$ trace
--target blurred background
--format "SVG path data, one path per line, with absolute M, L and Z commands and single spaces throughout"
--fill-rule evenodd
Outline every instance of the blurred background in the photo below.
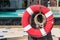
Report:
M 21 25 L 21 19 L 22 15 L 25 10 L 25 9 L 31 5 L 39 4 L 47 6 L 53 13 L 54 14 L 55 22 L 55 26 L 56 24 L 59 25 L 60 23 L 59 19 L 60 21 L 60 0 L 0 0 L 0 25 Z
M 60 0 L 0 0 L 0 27 L 3 27 L 1 26 L 5 27 L 8 26 L 6 27 L 13 25 L 11 26 L 15 26 L 20 27 L 18 26 L 22 27 L 21 23 L 21 19 L 24 12 L 26 8 L 32 5 L 40 4 L 45 6 L 49 8 L 53 13 L 54 15 L 54 19 L 55 23 L 54 24 L 54 28 L 60 28 Z M 59 37 L 59 39 L 60 39 L 60 38 Z M 4 40 L 5 40 L 5 39 L 4 38 Z M 14 40 L 15 40 L 15 39 L 14 38 Z M 54 38 L 54 40 L 55 40 L 55 39 Z

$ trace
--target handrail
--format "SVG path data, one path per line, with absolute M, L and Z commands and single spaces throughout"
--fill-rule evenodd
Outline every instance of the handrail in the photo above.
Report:
M 0 28 L 22 28 L 22 26 L 20 25 L 0 25 Z

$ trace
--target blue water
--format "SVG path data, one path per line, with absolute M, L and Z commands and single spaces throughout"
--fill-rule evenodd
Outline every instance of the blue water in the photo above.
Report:
M 13 12 L 0 12 L 0 17 L 21 17 L 17 15 L 19 14 L 23 14 L 24 10 L 17 10 Z
M 0 12 L 0 17 L 22 17 L 17 15 L 19 14 L 24 14 L 22 13 L 26 10 L 17 10 L 14 12 Z M 60 12 L 54 11 L 52 11 L 54 15 L 54 17 L 60 17 Z
M 54 17 L 60 17 L 60 12 L 53 11 Z

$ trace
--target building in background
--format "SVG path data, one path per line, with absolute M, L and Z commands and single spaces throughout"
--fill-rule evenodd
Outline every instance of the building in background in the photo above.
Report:
M 48 1 L 50 0 L 26 0 L 28 1 L 28 5 L 27 6 L 38 4 L 45 5 L 43 6 L 48 6 Z
M 55 6 L 56 8 L 57 4 L 57 0 L 50 0 L 50 6 Z
M 34 5 L 35 4 L 39 4 L 39 0 L 26 0 L 28 1 L 28 5 L 26 6 Z
M 59 7 L 60 5 L 60 0 L 27 0 L 27 6 L 34 5 L 35 4 L 39 4 L 47 6 L 48 5 L 50 7 Z
M 45 6 L 49 6 L 49 7 L 57 7 L 58 6 L 58 0 L 21 0 L 21 1 L 19 1 L 19 4 L 21 4 L 22 5 L 22 7 L 25 7 L 26 8 L 32 5 L 40 4 Z M 22 1 L 22 2 L 21 2 Z M 22 4 L 21 3 L 22 3 Z

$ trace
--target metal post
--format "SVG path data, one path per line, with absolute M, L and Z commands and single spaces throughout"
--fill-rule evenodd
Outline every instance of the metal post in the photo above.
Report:
M 29 35 L 28 36 L 28 40 L 54 40 L 52 38 L 51 31 L 49 34 L 43 37 L 37 38 L 33 37 Z M 48 0 L 47 3 L 45 1 L 44 6 L 48 7 Z M 45 0 L 39 0 L 39 4 L 43 4 L 41 3 Z M 45 3 L 46 3 L 46 4 L 45 5 Z
M 38 38 L 33 37 L 29 35 L 28 36 L 28 40 L 53 40 L 52 37 L 51 32 L 46 36 Z M 60 40 L 60 39 L 59 38 L 59 40 Z
M 59 39 L 60 40 L 60 36 Z
M 59 0 L 57 0 L 57 8 L 59 5 Z
M 31 37 L 33 36 L 28 35 L 28 40 L 37 40 L 37 38 Z

